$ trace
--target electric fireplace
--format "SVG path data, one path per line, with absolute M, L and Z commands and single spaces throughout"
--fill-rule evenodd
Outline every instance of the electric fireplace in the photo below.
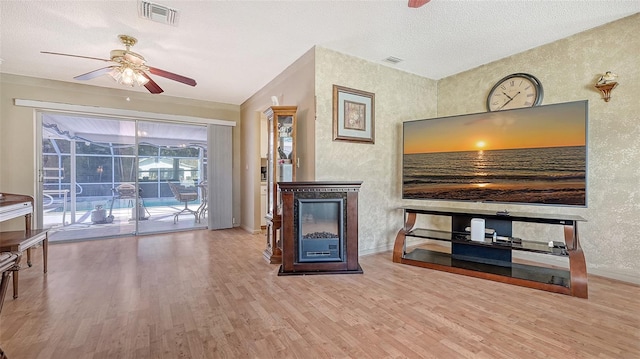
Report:
M 297 202 L 294 202 L 294 209 L 297 205 L 297 210 L 294 214 L 294 220 L 298 225 L 297 231 L 298 239 L 298 262 L 331 261 L 343 261 L 343 247 L 344 233 L 343 226 L 344 198 L 310 199 L 299 198 Z
M 358 242 L 357 197 L 361 182 L 281 182 L 278 184 L 282 197 L 282 263 L 278 275 L 297 274 L 344 273 L 363 273 L 358 263 Z

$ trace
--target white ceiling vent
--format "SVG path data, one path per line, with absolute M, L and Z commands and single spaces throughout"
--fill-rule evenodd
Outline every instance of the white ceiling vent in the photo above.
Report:
M 396 64 L 404 60 L 393 56 L 390 56 L 386 58 L 383 61 L 390 63 L 395 65 Z
M 139 2 L 139 9 L 138 7 L 139 16 L 153 21 L 167 24 L 177 26 L 178 18 L 178 10 L 161 5 L 153 3 L 148 1 L 143 0 Z

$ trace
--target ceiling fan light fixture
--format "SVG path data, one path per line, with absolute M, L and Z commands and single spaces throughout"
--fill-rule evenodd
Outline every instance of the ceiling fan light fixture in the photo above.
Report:
M 137 85 L 139 86 L 143 86 L 148 83 L 149 79 L 142 74 L 142 71 L 139 70 L 135 75 Z
M 154 67 L 147 66 L 142 55 L 130 51 L 131 47 L 136 44 L 137 40 L 133 37 L 128 35 L 118 35 L 119 39 L 125 46 L 125 50 L 117 49 L 110 52 L 110 59 L 99 58 L 61 53 L 47 52 L 41 51 L 43 53 L 97 60 L 116 63 L 113 65 L 105 67 L 80 75 L 74 77 L 75 80 L 88 80 L 107 74 L 115 81 L 120 84 L 132 87 L 136 86 L 143 86 L 152 94 L 159 94 L 165 92 L 149 75 L 153 75 L 162 77 L 191 86 L 196 86 L 197 82 L 194 79 Z
M 131 68 L 131 66 L 123 65 L 112 70 L 109 74 L 117 83 L 127 86 L 134 87 L 135 85 L 140 86 L 144 86 L 149 80 L 140 70 Z

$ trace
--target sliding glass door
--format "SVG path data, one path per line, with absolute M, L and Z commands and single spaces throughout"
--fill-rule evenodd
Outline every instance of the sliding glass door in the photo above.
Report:
M 42 202 L 38 204 L 44 228 L 52 228 L 50 240 L 80 240 L 102 237 L 172 231 L 206 227 L 207 221 L 206 182 L 207 134 L 206 127 L 201 125 L 179 124 L 56 113 L 41 113 L 42 134 L 40 187 Z M 171 185 L 178 186 L 177 194 L 171 189 Z
M 140 190 L 149 219 L 139 223 L 139 233 L 145 233 L 183 229 L 205 228 L 207 223 L 206 200 L 206 187 L 207 131 L 205 126 L 138 121 L 138 156 L 137 177 Z

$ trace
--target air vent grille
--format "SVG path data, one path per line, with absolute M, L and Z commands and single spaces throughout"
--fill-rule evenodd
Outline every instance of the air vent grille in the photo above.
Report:
M 386 58 L 383 61 L 393 64 L 396 64 L 404 60 L 401 59 L 393 56 L 390 56 Z
M 167 24 L 177 26 L 178 18 L 178 10 L 161 5 L 157 4 L 147 1 L 139 1 L 139 16 L 153 21 Z

